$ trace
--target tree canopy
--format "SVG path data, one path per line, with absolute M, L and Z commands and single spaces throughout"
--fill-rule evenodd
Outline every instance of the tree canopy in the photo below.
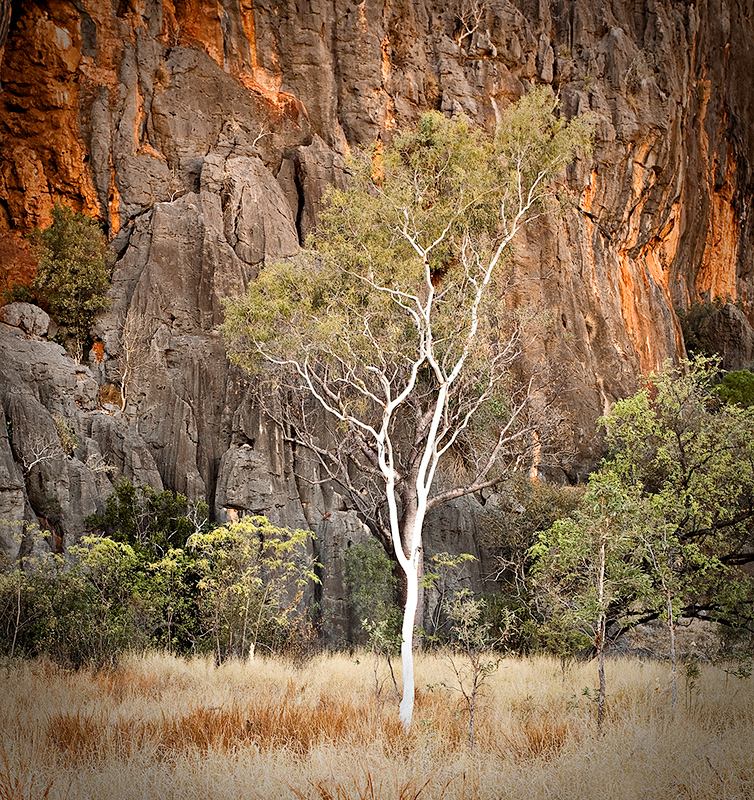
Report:
M 34 285 L 38 295 L 57 320 L 63 334 L 71 338 L 75 355 L 81 360 L 84 346 L 97 313 L 105 309 L 108 304 L 106 294 L 110 285 L 110 258 L 106 239 L 95 220 L 83 214 L 75 212 L 61 205 L 57 205 L 52 209 L 53 223 L 47 229 L 34 231 L 32 237 L 39 263 Z
M 433 111 L 388 143 L 354 154 L 348 187 L 329 192 L 319 226 L 298 258 L 266 265 L 244 295 L 227 300 L 223 330 L 232 360 L 258 375 L 267 374 L 284 389 L 278 418 L 293 439 L 306 446 L 362 515 L 398 562 L 407 580 L 403 630 L 404 699 L 400 716 L 409 725 L 414 695 L 411 650 L 422 558 L 422 528 L 427 511 L 438 504 L 498 483 L 506 466 L 523 456 L 532 441 L 531 382 L 517 383 L 511 369 L 521 349 L 523 315 L 508 295 L 510 272 L 506 259 L 517 230 L 547 209 L 552 182 L 579 151 L 589 152 L 592 123 L 583 117 L 567 122 L 556 114 L 557 101 L 549 89 L 535 89 L 510 109 L 493 138 L 463 120 L 451 120 Z M 441 459 L 449 480 L 434 485 Z
M 648 376 L 645 386 L 633 396 L 615 403 L 603 420 L 609 454 L 591 479 L 589 489 L 572 518 L 560 520 L 542 535 L 532 551 L 538 587 L 550 600 L 539 597 L 548 623 L 557 629 L 581 631 L 593 637 L 593 625 L 602 613 L 602 624 L 613 625 L 613 637 L 637 621 L 664 617 L 671 628 L 679 617 L 698 617 L 727 624 L 733 629 L 753 626 L 754 582 L 744 567 L 754 561 L 754 411 L 722 402 L 715 391 L 716 361 L 702 358 Z M 595 605 L 596 582 L 594 575 L 598 543 L 606 549 L 604 600 Z
M 645 388 L 631 398 L 616 403 L 603 421 L 606 429 L 606 443 L 610 450 L 609 462 L 626 486 L 638 488 L 645 497 L 651 498 L 656 514 L 671 528 L 685 554 L 687 585 L 684 602 L 687 615 L 703 614 L 722 620 L 751 616 L 751 606 L 743 600 L 752 588 L 739 567 L 754 561 L 754 410 L 723 402 L 713 389 L 718 365 L 713 360 L 702 358 L 648 377 Z

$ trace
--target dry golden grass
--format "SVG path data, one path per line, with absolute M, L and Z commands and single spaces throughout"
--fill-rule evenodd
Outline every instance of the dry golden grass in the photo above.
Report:
M 452 685 L 450 666 L 440 655 L 421 655 L 417 660 L 418 697 L 412 732 L 405 736 L 397 722 L 397 700 L 391 691 L 376 692 L 372 656 L 322 655 L 301 666 L 276 658 L 217 666 L 205 659 L 183 660 L 155 654 L 129 660 L 110 672 L 65 672 L 46 662 L 17 663 L 3 669 L 3 701 L 0 705 L 0 800 L 66 799 L 73 800 L 220 800 L 242 798 L 309 800 L 463 800 L 498 798 L 570 800 L 676 798 L 743 800 L 754 796 L 754 680 L 738 680 L 713 667 L 703 667 L 696 690 L 688 695 L 681 677 L 677 711 L 672 715 L 667 664 L 612 661 L 608 666 L 609 713 L 602 737 L 595 730 L 592 696 L 596 679 L 594 664 L 576 664 L 565 670 L 552 659 L 505 659 L 486 685 L 475 720 L 476 748 L 468 748 L 468 721 Z

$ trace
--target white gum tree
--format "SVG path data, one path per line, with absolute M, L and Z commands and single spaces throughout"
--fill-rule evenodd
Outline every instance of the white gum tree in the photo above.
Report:
M 244 294 L 226 301 L 223 331 L 231 358 L 251 372 L 274 381 L 281 399 L 274 414 L 290 439 L 315 456 L 337 489 L 346 495 L 398 564 L 405 579 L 402 639 L 403 694 L 399 714 L 405 729 L 410 728 L 414 701 L 413 646 L 421 590 L 423 526 L 428 512 L 438 505 L 500 483 L 507 468 L 534 443 L 531 424 L 531 383 L 515 381 L 511 368 L 520 351 L 523 319 L 510 298 L 510 245 L 521 227 L 545 211 L 553 182 L 577 153 L 589 153 L 592 123 L 581 117 L 568 123 L 557 117 L 557 102 L 550 89 L 536 89 L 510 108 L 493 138 L 462 120 L 452 121 L 433 111 L 390 143 L 353 156 L 348 188 L 330 191 L 318 229 L 298 258 L 267 265 Z

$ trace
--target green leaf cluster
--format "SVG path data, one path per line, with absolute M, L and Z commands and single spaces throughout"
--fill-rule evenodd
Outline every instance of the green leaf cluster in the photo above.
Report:
M 52 314 L 60 326 L 60 333 L 73 341 L 75 355 L 80 359 L 96 315 L 108 306 L 107 292 L 110 286 L 110 274 L 111 260 L 106 239 L 95 220 L 83 214 L 75 212 L 61 205 L 56 205 L 52 211 L 53 222 L 49 228 L 34 231 L 31 236 L 38 260 L 38 270 L 33 286 L 40 301 Z
M 631 398 L 616 403 L 602 422 L 605 427 L 610 464 L 624 482 L 653 497 L 662 516 L 676 526 L 681 539 L 696 540 L 716 549 L 714 542 L 731 553 L 745 548 L 754 507 L 754 411 L 721 402 L 712 387 L 717 363 L 708 359 L 699 359 L 676 368 L 669 366 L 659 374 L 649 376 L 646 387 Z
M 198 570 L 201 576 L 198 586 L 203 627 L 214 641 L 218 660 L 230 655 L 242 657 L 253 654 L 257 644 L 279 648 L 285 646 L 290 638 L 300 633 L 300 623 L 304 615 L 304 590 L 311 583 L 321 583 L 316 571 L 317 564 L 305 549 L 312 533 L 302 530 L 291 531 L 276 527 L 262 516 L 247 516 L 235 523 L 192 535 L 187 546 L 196 554 Z
M 98 530 L 115 540 L 127 543 L 150 555 L 164 554 L 170 548 L 184 548 L 189 537 L 208 526 L 209 508 L 204 501 L 189 501 L 185 495 L 166 490 L 159 492 L 148 486 L 135 486 L 122 477 L 115 484 L 107 500 L 104 512 L 89 516 L 86 521 L 88 530 Z
M 595 641 L 598 633 L 598 621 L 601 616 L 610 617 L 616 606 L 626 611 L 621 624 L 626 624 L 632 613 L 643 610 L 653 591 L 651 578 L 644 568 L 644 555 L 639 532 L 642 513 L 641 499 L 637 491 L 628 490 L 616 473 L 610 470 L 601 470 L 590 477 L 588 488 L 573 517 L 558 520 L 546 531 L 540 533 L 537 542 L 529 552 L 534 563 L 533 572 L 539 594 L 540 607 L 545 609 L 545 619 L 559 631 L 578 631 L 585 637 L 569 636 L 561 645 L 583 647 L 587 641 Z M 604 573 L 600 577 L 604 557 Z
M 372 643 L 396 651 L 400 641 L 400 616 L 397 601 L 397 580 L 393 565 L 382 546 L 373 538 L 350 546 L 345 552 L 343 563 L 345 581 L 348 592 L 348 602 L 350 610 L 354 617 L 361 625 L 363 634 L 372 639 Z M 362 643 L 357 634 L 355 644 Z
M 606 441 L 611 450 L 610 462 L 626 485 L 638 489 L 649 501 L 665 532 L 670 531 L 681 549 L 685 589 L 683 598 L 689 611 L 700 610 L 730 622 L 751 617 L 752 586 L 740 567 L 754 560 L 751 542 L 754 529 L 754 410 L 722 402 L 714 387 L 718 366 L 717 359 L 700 358 L 649 376 L 646 388 L 627 400 L 617 403 L 603 421 L 607 431 Z
M 545 615 L 548 625 L 562 632 L 574 627 L 586 632 L 588 623 L 602 613 L 621 629 L 640 619 L 667 618 L 669 626 L 682 616 L 699 616 L 735 627 L 751 625 L 754 599 L 754 584 L 745 567 L 754 561 L 754 410 L 722 402 L 714 387 L 718 366 L 716 359 L 699 358 L 648 376 L 645 387 L 630 398 L 617 402 L 600 422 L 605 426 L 608 455 L 600 469 L 591 476 L 588 490 L 572 518 L 557 521 L 530 551 L 538 586 L 548 599 Z M 603 602 L 596 603 L 595 559 L 599 543 L 606 545 L 607 577 Z
M 715 393 L 725 402 L 747 408 L 754 406 L 754 373 L 747 369 L 728 371 L 714 388 Z
M 43 535 L 37 530 L 26 531 L 25 540 L 35 539 L 37 543 L 32 549 L 40 554 L 23 556 L 16 564 L 6 561 L 0 565 L 0 651 L 9 656 L 37 656 L 43 654 L 66 666 L 103 666 L 113 664 L 121 653 L 127 650 L 141 651 L 160 642 L 158 635 L 159 618 L 152 602 L 153 590 L 145 561 L 129 545 L 104 538 L 86 537 L 65 555 L 45 551 L 41 546 Z

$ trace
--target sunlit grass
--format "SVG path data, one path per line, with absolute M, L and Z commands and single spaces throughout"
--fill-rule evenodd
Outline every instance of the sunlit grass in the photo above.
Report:
M 608 717 L 601 737 L 594 723 L 595 667 L 590 663 L 577 663 L 564 668 L 554 659 L 505 659 L 486 683 L 475 720 L 475 750 L 468 747 L 468 721 L 447 660 L 438 655 L 419 655 L 416 666 L 419 691 L 412 732 L 404 735 L 397 721 L 397 700 L 383 663 L 375 676 L 373 656 L 321 655 L 301 665 L 277 657 L 217 666 L 208 659 L 178 659 L 154 653 L 144 658 L 128 658 L 114 670 L 66 672 L 44 661 L 12 664 L 3 669 L 3 701 L 0 705 L 0 800 L 43 798 L 138 800 L 261 798 L 310 798 L 319 800 L 449 798 L 548 798 L 588 800 L 592 798 L 751 798 L 754 794 L 754 679 L 739 680 L 712 666 L 703 666 L 691 692 L 680 677 L 677 709 L 672 712 L 668 664 L 661 662 L 613 661 L 608 664 Z

